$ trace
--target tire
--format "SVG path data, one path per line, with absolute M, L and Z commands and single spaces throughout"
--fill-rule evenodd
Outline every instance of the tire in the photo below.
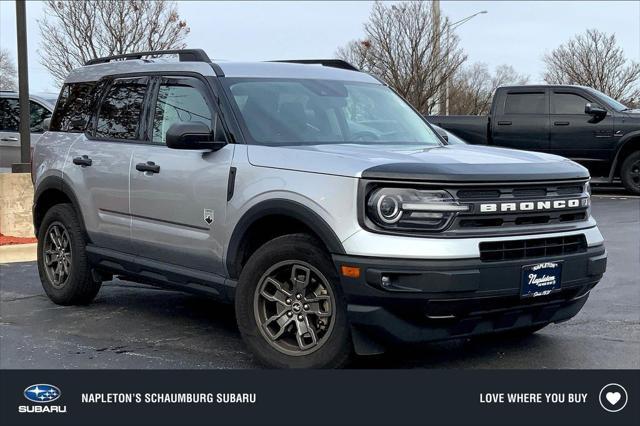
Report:
M 70 204 L 57 204 L 47 211 L 39 228 L 37 257 L 39 274 L 45 292 L 54 303 L 62 305 L 88 304 L 95 298 L 101 286 L 101 282 L 94 279 L 92 275 L 85 248 L 86 244 L 83 232 L 74 209 Z
M 628 191 L 639 196 L 640 192 L 640 151 L 636 151 L 629 155 L 622 164 L 620 171 L 621 180 Z
M 329 255 L 318 241 L 304 233 L 280 236 L 264 244 L 251 257 L 242 270 L 236 291 L 235 306 L 238 327 L 247 346 L 261 363 L 271 368 L 338 368 L 347 364 L 352 352 L 352 346 L 345 302 L 334 266 Z M 269 320 L 277 317 L 279 321 Z

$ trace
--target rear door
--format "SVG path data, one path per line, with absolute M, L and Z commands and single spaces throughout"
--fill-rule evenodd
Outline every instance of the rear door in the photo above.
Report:
M 594 104 L 598 101 L 587 93 L 573 89 L 551 89 L 551 119 L 550 152 L 578 161 L 596 173 L 599 165 L 603 166 L 604 172 L 608 172 L 607 164 L 615 142 L 613 137 L 614 127 L 614 119 L 610 111 L 603 118 L 584 113 L 587 102 Z M 600 105 L 605 109 L 605 105 Z
M 541 151 L 549 151 L 549 122 L 548 91 L 544 88 L 524 88 L 522 89 L 508 89 L 503 92 L 496 106 L 497 114 L 492 115 L 492 141 L 493 145 L 526 150 Z
M 130 171 L 132 227 L 132 245 L 137 254 L 146 258 L 197 270 L 222 275 L 224 268 L 222 263 L 228 180 L 234 145 L 229 144 L 219 151 L 170 149 L 166 145 L 166 132 L 173 123 L 195 121 L 203 122 L 210 128 L 212 139 L 225 140 L 225 134 L 209 83 L 194 77 L 180 76 L 165 76 L 156 80 L 150 105 L 149 124 L 149 144 L 135 146 Z
M 142 141 L 144 136 L 143 119 L 143 109 L 149 80 L 147 76 L 146 77 L 122 78 L 102 82 L 96 115 L 93 117 L 89 131 L 81 134 L 71 148 L 64 171 L 73 182 L 73 187 L 76 191 L 90 239 L 97 246 L 124 252 L 131 252 L 130 235 L 129 170 L 134 145 Z

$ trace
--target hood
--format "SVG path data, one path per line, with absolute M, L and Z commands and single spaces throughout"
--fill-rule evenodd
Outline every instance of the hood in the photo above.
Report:
M 386 145 L 325 144 L 276 147 L 253 145 L 248 146 L 249 162 L 256 166 L 353 177 L 384 179 L 439 181 L 448 182 L 462 181 L 466 182 L 554 180 L 586 178 L 590 175 L 585 168 L 565 158 L 549 154 L 501 148 L 469 145 L 452 145 L 423 148 L 402 147 Z

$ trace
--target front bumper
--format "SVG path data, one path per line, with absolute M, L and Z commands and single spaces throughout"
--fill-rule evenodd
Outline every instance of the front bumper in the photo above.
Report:
M 479 259 L 431 260 L 397 259 L 333 255 L 338 272 L 342 266 L 360 267 L 360 278 L 341 277 L 341 285 L 348 304 L 348 313 L 357 353 L 380 353 L 386 344 L 413 343 L 455 338 L 568 320 L 577 314 L 587 300 L 590 290 L 601 280 L 606 268 L 606 252 L 603 245 L 587 248 L 584 252 L 556 257 L 530 258 L 510 261 L 484 262 Z M 548 261 L 563 261 L 563 266 L 560 289 L 548 295 L 534 298 L 520 298 L 521 271 L 523 266 Z

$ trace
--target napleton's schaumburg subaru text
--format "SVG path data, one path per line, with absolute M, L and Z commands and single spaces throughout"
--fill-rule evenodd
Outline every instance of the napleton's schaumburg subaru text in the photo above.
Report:
M 577 315 L 606 270 L 606 254 L 602 236 L 590 214 L 589 173 L 583 166 L 555 155 L 490 147 L 448 143 L 407 103 L 383 82 L 338 59 L 242 63 L 210 60 L 201 49 L 162 52 L 147 52 L 97 59 L 69 73 L 47 130 L 38 142 L 33 155 L 34 202 L 33 216 L 38 242 L 38 267 L 44 290 L 53 302 L 65 305 L 91 303 L 103 282 L 114 277 L 204 294 L 234 304 L 239 331 L 255 357 L 268 366 L 287 368 L 340 367 L 354 355 L 378 354 L 393 346 L 491 333 L 527 334 Z

